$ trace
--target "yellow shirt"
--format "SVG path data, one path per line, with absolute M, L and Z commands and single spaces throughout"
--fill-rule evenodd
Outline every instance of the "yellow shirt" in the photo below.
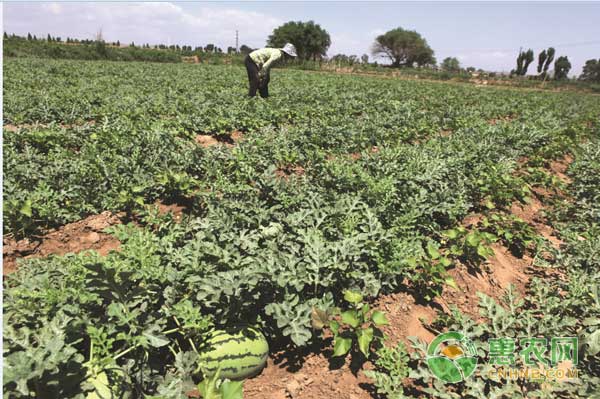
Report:
M 263 48 L 254 51 L 250 53 L 250 57 L 255 63 L 258 67 L 261 75 L 269 74 L 268 73 L 273 64 L 279 60 L 283 57 L 283 51 L 279 49 L 273 48 Z

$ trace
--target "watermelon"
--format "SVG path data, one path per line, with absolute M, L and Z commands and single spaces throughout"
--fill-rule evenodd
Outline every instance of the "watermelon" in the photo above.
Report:
M 261 332 L 250 327 L 232 330 L 234 331 L 215 330 L 207 342 L 208 346 L 201 354 L 201 360 L 204 366 L 203 369 L 206 377 L 214 376 L 220 365 L 221 369 L 219 377 L 234 380 L 240 380 L 257 375 L 264 367 L 268 358 L 269 350 L 267 340 Z

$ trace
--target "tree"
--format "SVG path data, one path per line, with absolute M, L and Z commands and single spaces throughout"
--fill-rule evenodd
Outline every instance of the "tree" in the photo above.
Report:
M 389 31 L 382 35 L 378 35 L 372 48 L 372 54 L 375 56 L 383 56 L 390 59 L 394 67 L 407 66 L 414 66 L 414 64 L 421 66 L 435 64 L 435 60 L 434 53 L 425 40 L 420 34 L 415 31 L 404 30 L 400 27 Z
M 443 61 L 441 65 L 441 68 L 447 71 L 450 71 L 455 72 L 460 70 L 460 63 L 458 59 L 454 57 L 448 57 L 443 60 Z
M 553 60 L 554 60 L 555 50 L 552 46 L 547 50 L 543 50 L 538 56 L 538 61 L 537 72 L 541 77 L 545 77 L 547 73 L 549 67 Z
M 534 59 L 534 54 L 532 49 L 529 49 L 527 52 L 520 51 L 517 60 L 517 66 L 516 70 L 511 71 L 511 75 L 523 76 L 526 75 L 528 67 Z
M 31 41 L 32 40 L 32 36 L 29 32 L 27 35 L 27 40 Z
M 571 64 L 566 56 L 561 56 L 555 61 L 554 68 L 554 75 L 555 79 L 559 80 L 566 79 L 571 68 Z
M 4 32 L 4 36 L 3 37 L 4 39 L 8 39 L 8 36 L 6 32 Z
M 369 62 L 369 58 L 368 54 L 363 54 L 361 57 L 361 63 L 364 64 L 368 64 Z
M 334 62 L 338 64 L 343 64 L 348 63 L 348 56 L 347 56 L 344 54 L 337 54 L 332 57 L 331 57 L 330 61 Z
M 52 41 L 52 38 L 50 34 L 48 34 L 47 37 L 47 41 L 50 42 Z
M 579 79 L 583 81 L 596 82 L 600 82 L 600 58 L 597 60 L 593 59 L 587 60 L 583 68 L 582 74 L 580 75 Z
M 330 34 L 320 26 L 312 21 L 304 22 L 299 21 L 297 22 L 290 21 L 276 28 L 268 38 L 267 45 L 271 47 L 281 48 L 287 43 L 291 43 L 295 45 L 299 58 L 307 60 L 311 59 L 315 60 L 323 58 L 326 54 L 331 42 Z
M 547 58 L 547 55 L 546 50 L 544 50 L 538 54 L 538 63 L 537 70 L 538 74 L 541 74 L 542 70 L 542 69 Z
M 213 44 L 208 44 L 204 47 L 204 51 L 207 52 L 211 53 L 212 52 L 215 50 L 215 45 Z

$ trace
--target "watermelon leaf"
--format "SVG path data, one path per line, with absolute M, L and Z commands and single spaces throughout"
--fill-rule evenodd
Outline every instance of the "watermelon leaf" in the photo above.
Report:
M 163 335 L 156 335 L 149 332 L 143 332 L 142 335 L 148 340 L 148 344 L 153 347 L 157 348 L 162 347 L 168 345 L 170 341 Z

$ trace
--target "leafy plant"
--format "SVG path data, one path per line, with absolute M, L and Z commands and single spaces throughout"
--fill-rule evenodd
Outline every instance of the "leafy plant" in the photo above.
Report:
M 376 353 L 375 370 L 365 370 L 364 373 L 367 377 L 373 380 L 378 393 L 384 395 L 388 398 L 393 399 L 398 399 L 405 398 L 404 393 L 404 383 L 409 374 L 409 356 L 404 343 L 398 342 L 395 347 L 391 348 L 384 346 L 380 347 Z
M 537 247 L 541 242 L 541 238 L 530 225 L 523 220 L 513 215 L 508 215 L 493 213 L 488 217 L 484 217 L 481 222 L 483 229 L 489 231 L 495 236 L 499 238 L 511 251 L 515 256 L 522 257 L 527 250 L 535 251 Z
M 344 291 L 344 300 L 349 304 L 350 308 L 344 311 L 336 309 L 329 309 L 325 311 L 313 307 L 312 318 L 312 324 L 314 328 L 321 329 L 328 327 L 333 334 L 333 356 L 344 356 L 350 352 L 353 347 L 357 347 L 360 352 L 367 358 L 371 355 L 371 345 L 375 343 L 373 339 L 381 339 L 382 335 L 378 327 L 389 324 L 384 313 L 378 310 L 371 311 L 369 305 L 363 302 L 363 297 L 360 293 L 349 290 Z M 333 316 L 340 316 L 334 319 Z
M 494 253 L 490 245 L 498 239 L 496 235 L 476 229 L 468 229 L 462 226 L 459 226 L 455 228 L 446 230 L 442 232 L 443 242 L 448 248 L 448 253 L 461 259 L 467 264 L 478 266 L 488 257 L 492 256 Z

